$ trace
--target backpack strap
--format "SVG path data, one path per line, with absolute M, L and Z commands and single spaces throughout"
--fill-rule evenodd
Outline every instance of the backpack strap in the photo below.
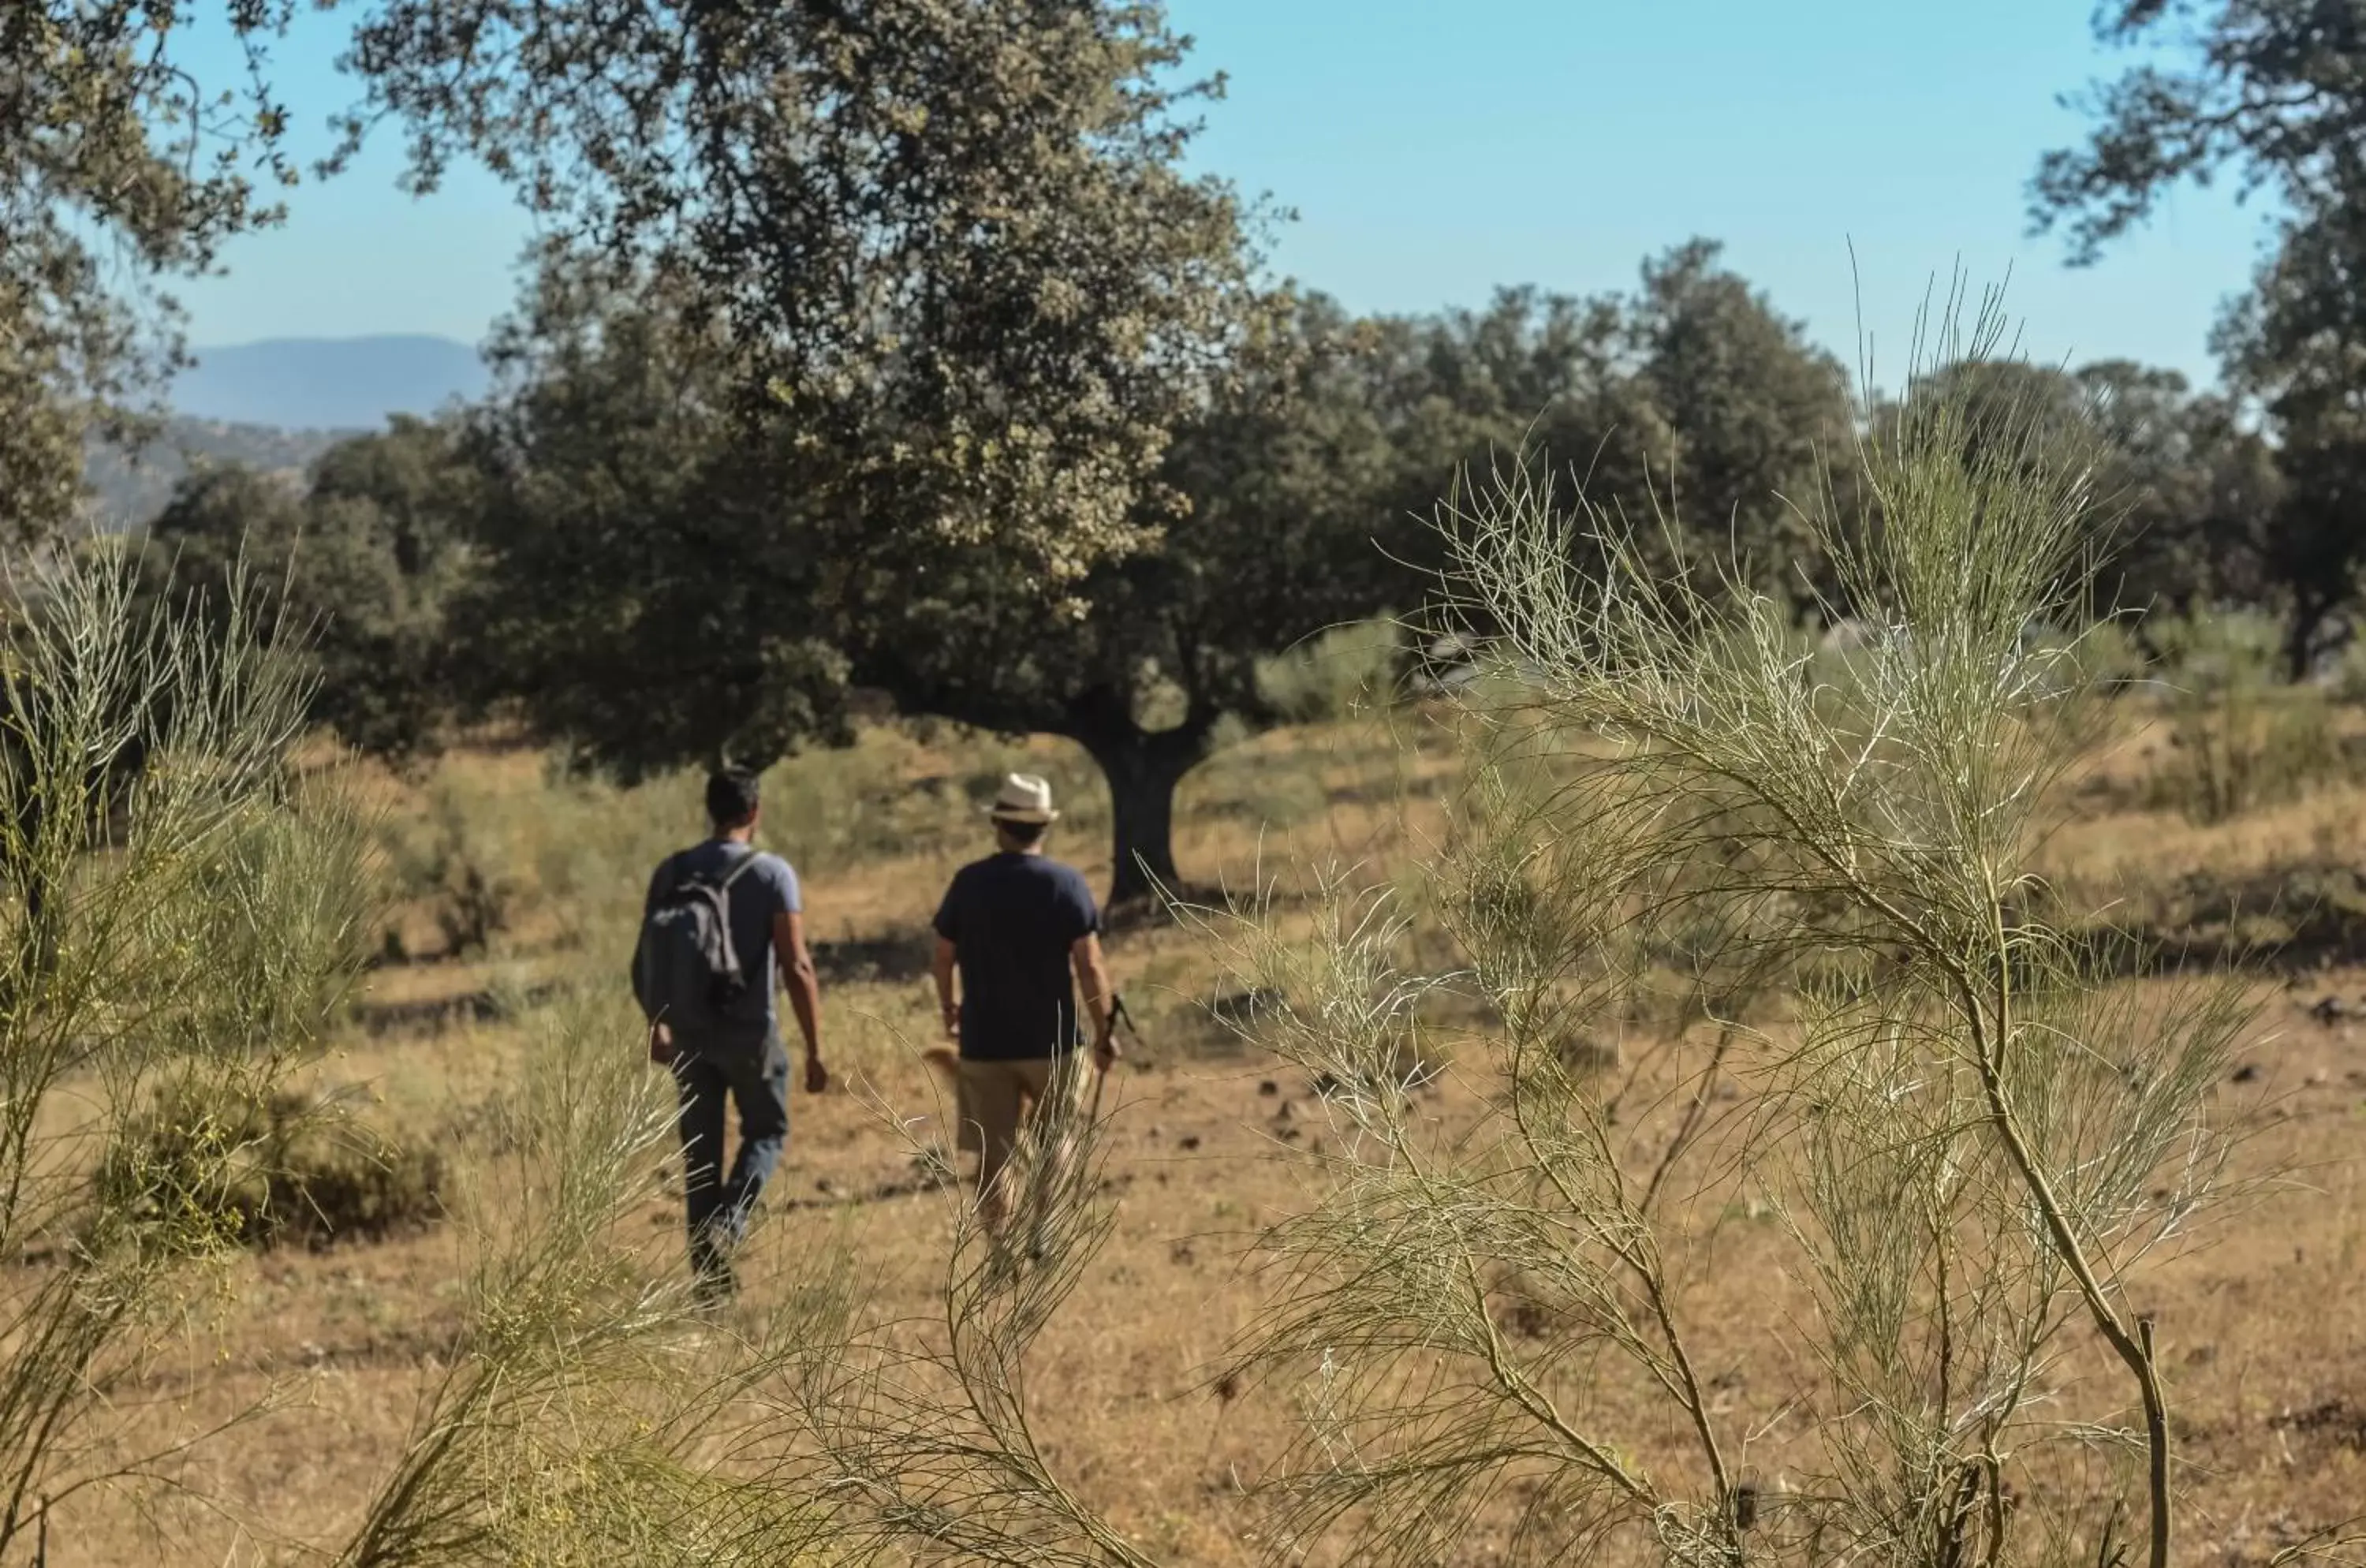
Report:
M 741 874 L 750 868 L 760 852 L 749 846 L 747 852 L 733 861 L 728 871 L 718 882 L 703 875 L 693 877 L 683 870 L 682 862 L 690 852 L 679 852 L 662 863 L 659 874 L 663 890 L 655 902 L 660 906 L 684 893 L 693 885 L 709 886 L 727 895 Z
M 760 857 L 761 852 L 755 851 L 750 844 L 747 852 L 738 860 L 720 885 L 720 890 L 727 894 L 732 886 Z

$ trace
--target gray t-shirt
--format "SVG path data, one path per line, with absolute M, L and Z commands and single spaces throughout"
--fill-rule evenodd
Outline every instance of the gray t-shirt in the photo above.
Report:
M 772 1033 L 777 1027 L 777 971 L 772 932 L 777 915 L 802 912 L 799 881 L 793 868 L 781 857 L 723 840 L 711 840 L 669 857 L 653 874 L 645 903 L 645 918 L 686 878 L 698 875 L 720 879 L 752 855 L 752 859 L 732 885 L 729 895 L 729 926 L 734 948 L 749 986 L 740 1006 L 749 1032 Z

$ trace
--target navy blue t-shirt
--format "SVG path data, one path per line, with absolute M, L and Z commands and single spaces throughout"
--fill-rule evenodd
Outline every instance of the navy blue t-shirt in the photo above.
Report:
M 781 857 L 723 840 L 712 840 L 667 858 L 653 874 L 645 905 L 645 918 L 688 876 L 705 876 L 720 880 L 746 860 L 750 861 L 731 886 L 728 899 L 730 938 L 748 982 L 748 993 L 739 1005 L 750 1032 L 760 1023 L 767 1034 L 777 1025 L 776 976 L 772 935 L 776 916 L 801 912 L 800 886 L 794 870 Z
M 1000 1061 L 1038 1059 L 1065 1055 L 1082 1043 L 1070 961 L 1074 943 L 1099 930 L 1099 914 L 1082 874 L 1039 854 L 1002 852 L 963 867 L 955 876 L 934 919 L 935 931 L 956 947 L 961 986 L 960 1053 L 970 1059 Z

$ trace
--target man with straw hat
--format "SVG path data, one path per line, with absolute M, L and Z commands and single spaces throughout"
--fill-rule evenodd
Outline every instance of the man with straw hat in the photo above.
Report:
M 989 1225 L 998 1224 L 1008 1202 L 999 1179 L 1023 1122 L 1060 1094 L 1073 1092 L 1083 1016 L 1092 1019 L 1095 1066 L 1103 1072 L 1117 1057 L 1110 990 L 1099 942 L 1100 916 L 1082 874 L 1042 852 L 1046 831 L 1058 816 L 1048 783 L 1038 776 L 1016 773 L 1007 776 L 988 811 L 998 852 L 960 869 L 936 914 L 935 979 L 946 1033 L 958 1043 L 956 1093 L 960 1148 L 978 1154 L 979 1212 Z

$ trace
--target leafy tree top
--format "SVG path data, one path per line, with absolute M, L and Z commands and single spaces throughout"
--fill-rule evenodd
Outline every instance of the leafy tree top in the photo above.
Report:
M 2105 245 L 2147 220 L 2164 191 L 2183 179 L 2204 183 L 2229 166 L 2238 170 L 2244 193 L 2270 189 L 2297 209 L 2315 210 L 2366 190 L 2366 11 L 2343 0 L 2104 0 L 2094 19 L 2099 39 L 2115 45 L 2192 44 L 2181 63 L 2145 61 L 2073 100 L 2097 121 L 2087 145 L 2051 152 L 2042 161 L 2031 188 L 2031 220 L 2038 231 L 2063 230 L 2075 263 L 2092 262 Z
M 11 0 L 0 8 L 0 536 L 21 541 L 63 525 L 80 502 L 84 430 L 96 423 L 118 438 L 132 434 L 144 396 L 182 360 L 177 308 L 160 282 L 205 271 L 228 238 L 281 216 L 264 190 L 297 178 L 280 148 L 287 117 L 268 89 L 269 51 L 302 0 L 224 0 L 217 6 L 175 0 Z M 245 55 L 242 81 L 199 81 L 186 61 L 187 30 L 208 12 L 220 16 Z
M 694 325 L 714 327 L 736 400 L 785 414 L 792 435 L 779 455 L 807 507 L 845 520 L 845 545 L 887 558 L 916 546 L 993 544 L 1003 592 L 1065 592 L 1103 559 L 1144 547 L 1166 514 L 1155 480 L 1172 424 L 1201 398 L 1255 304 L 1245 209 L 1222 181 L 1186 176 L 1178 162 L 1196 126 L 1182 112 L 1222 85 L 1172 81 L 1186 50 L 1156 5 L 1081 0 L 817 0 L 753 6 L 674 0 L 622 8 L 588 0 L 382 0 L 358 29 L 351 62 L 368 85 L 372 109 L 409 127 L 412 183 L 431 186 L 456 154 L 473 152 L 511 181 L 577 264 L 606 266 L 613 285 L 668 278 Z
M 350 744 L 397 760 L 434 749 L 451 713 L 456 672 L 449 649 L 448 602 L 471 574 L 473 551 L 464 531 L 480 509 L 479 475 L 464 459 L 454 425 L 398 417 L 386 431 L 340 442 L 315 465 L 309 489 L 234 465 L 203 468 L 185 479 L 146 533 L 142 579 L 151 594 L 198 590 L 209 613 L 219 613 L 233 582 L 252 576 L 255 604 L 268 615 L 267 633 L 299 637 L 315 682 L 309 716 L 333 728 Z

